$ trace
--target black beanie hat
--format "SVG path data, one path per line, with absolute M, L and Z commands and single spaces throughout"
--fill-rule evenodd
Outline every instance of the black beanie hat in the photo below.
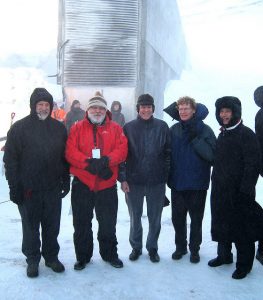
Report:
M 231 109 L 232 113 L 232 118 L 230 122 L 227 126 L 228 127 L 234 126 L 241 118 L 242 109 L 241 106 L 241 102 L 237 97 L 229 96 L 224 96 L 224 97 L 217 99 L 215 104 L 216 108 L 216 118 L 219 124 L 223 126 L 222 119 L 221 121 L 220 115 L 220 111 L 222 108 L 226 108 Z
M 31 93 L 30 101 L 30 105 L 31 111 L 35 111 L 36 107 L 36 104 L 41 101 L 45 101 L 49 103 L 50 105 L 50 112 L 52 111 L 53 107 L 53 98 L 51 94 L 44 88 L 35 88 L 32 94 Z
M 254 100 L 257 105 L 262 108 L 263 106 L 263 86 L 259 86 L 254 92 Z
M 138 97 L 136 108 L 137 106 L 137 112 L 139 112 L 139 106 L 142 105 L 151 105 L 153 108 L 153 112 L 155 107 L 154 102 L 154 100 L 152 96 L 148 94 L 143 94 Z

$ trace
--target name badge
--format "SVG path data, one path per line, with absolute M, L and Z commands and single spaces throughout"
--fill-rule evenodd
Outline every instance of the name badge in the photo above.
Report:
M 100 149 L 92 149 L 92 157 L 97 159 L 101 158 L 100 151 Z

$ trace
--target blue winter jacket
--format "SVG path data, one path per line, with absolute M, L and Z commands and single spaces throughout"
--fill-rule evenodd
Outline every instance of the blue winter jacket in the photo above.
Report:
M 208 110 L 205 105 L 198 103 L 194 117 L 186 122 L 181 121 L 178 113 L 178 118 L 175 117 L 179 122 L 174 125 L 170 128 L 171 140 L 171 168 L 168 182 L 168 186 L 178 191 L 191 190 L 208 190 L 210 179 L 210 173 L 211 167 L 214 157 L 216 138 L 211 128 L 203 122 L 208 114 Z M 197 130 L 198 134 L 191 142 L 189 138 L 189 127 L 194 125 Z

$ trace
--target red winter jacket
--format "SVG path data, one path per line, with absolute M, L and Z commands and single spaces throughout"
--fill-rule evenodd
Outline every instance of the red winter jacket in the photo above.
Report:
M 70 173 L 79 178 L 79 180 L 88 186 L 91 191 L 99 191 L 111 187 L 116 184 L 116 180 L 118 175 L 118 167 L 121 162 L 125 161 L 127 154 L 127 140 L 120 126 L 116 123 L 110 120 L 111 119 L 107 116 L 104 124 L 99 126 L 90 123 L 86 118 L 83 120 L 76 123 L 71 129 L 68 138 L 66 148 L 66 158 L 70 165 Z M 94 126 L 97 126 L 96 135 L 96 139 L 97 147 L 100 151 L 101 156 L 109 156 L 109 166 L 113 173 L 112 178 L 105 180 L 95 175 L 93 175 L 84 168 L 88 166 L 87 159 L 92 158 L 92 151 L 95 147 L 94 140 Z

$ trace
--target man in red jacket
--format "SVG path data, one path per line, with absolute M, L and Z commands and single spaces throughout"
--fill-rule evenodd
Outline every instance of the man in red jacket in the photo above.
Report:
M 120 126 L 111 120 L 110 113 L 107 108 L 107 103 L 101 94 L 97 92 L 88 102 L 86 117 L 85 119 L 75 124 L 71 129 L 68 139 L 66 149 L 66 158 L 70 164 L 70 173 L 74 175 L 71 198 L 73 215 L 74 237 L 75 250 L 77 261 L 74 266 L 74 270 L 82 270 L 91 259 L 93 252 L 93 242 L 92 221 L 94 207 L 99 225 L 98 232 L 98 238 L 101 258 L 108 262 L 114 267 L 119 268 L 123 267 L 122 261 L 118 258 L 117 249 L 116 226 L 117 219 L 118 201 L 116 182 L 119 164 L 125 160 L 127 155 L 127 140 Z

